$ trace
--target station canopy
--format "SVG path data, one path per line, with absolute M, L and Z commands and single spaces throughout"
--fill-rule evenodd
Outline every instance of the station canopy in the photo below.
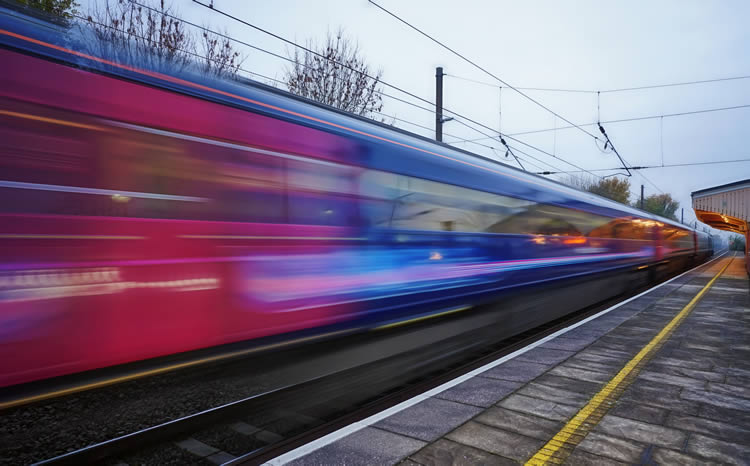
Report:
M 692 205 L 698 219 L 705 224 L 717 229 L 748 235 L 748 222 L 750 222 L 750 179 L 744 180 L 696 191 L 691 193 Z

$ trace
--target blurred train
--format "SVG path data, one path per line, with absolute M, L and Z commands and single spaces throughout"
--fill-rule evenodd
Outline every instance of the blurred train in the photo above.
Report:
M 262 337 L 338 329 L 362 329 L 495 303 L 510 332 L 520 331 L 703 261 L 712 254 L 711 238 L 688 227 L 400 130 L 322 106 L 260 84 L 214 79 L 190 70 L 169 74 L 92 55 L 66 31 L 4 10 L 0 12 L 0 280 L 0 387 Z M 518 300 L 532 292 L 536 300 Z

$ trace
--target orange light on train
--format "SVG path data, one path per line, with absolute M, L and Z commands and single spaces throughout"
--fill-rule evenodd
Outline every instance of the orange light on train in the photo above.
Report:
M 563 241 L 564 244 L 585 244 L 586 242 L 586 238 L 582 237 L 575 237 L 571 238 L 568 238 Z
M 534 243 L 536 244 L 540 244 L 542 245 L 547 243 L 545 242 L 547 242 L 545 237 L 541 235 L 537 236 L 535 236 L 530 240 Z

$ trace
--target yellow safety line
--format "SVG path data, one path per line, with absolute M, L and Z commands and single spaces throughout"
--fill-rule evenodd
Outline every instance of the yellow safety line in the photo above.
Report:
M 681 323 L 713 284 L 729 266 L 732 258 L 727 263 L 680 312 L 607 383 L 556 435 L 524 464 L 529 465 L 542 465 L 550 463 L 561 464 L 573 449 L 565 446 L 573 447 L 581 441 L 590 430 L 594 428 L 614 402 L 635 377 L 645 363 L 661 346 L 672 333 Z
M 470 309 L 473 306 L 463 306 L 457 308 L 448 310 L 446 311 L 428 315 L 406 320 L 383 325 L 374 328 L 374 330 L 380 330 L 397 327 L 422 321 L 434 318 L 456 313 Z
M 188 361 L 158 368 L 152 369 L 81 385 L 22 398 L 0 403 L 1 410 L 58 397 L 129 381 L 149 376 L 161 374 L 180 369 L 218 361 L 261 351 L 328 337 L 349 332 L 344 330 L 287 341 L 244 350 Z

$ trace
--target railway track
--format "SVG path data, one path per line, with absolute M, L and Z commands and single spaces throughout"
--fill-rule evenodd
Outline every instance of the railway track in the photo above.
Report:
M 353 368 L 320 375 L 302 382 L 278 388 L 85 447 L 36 463 L 55 465 L 105 462 L 116 464 L 163 464 L 167 463 L 220 464 L 259 464 L 321 436 L 376 413 L 521 348 L 563 328 L 571 325 L 648 288 L 644 286 L 625 295 L 605 301 L 521 334 L 498 342 L 489 343 L 501 324 L 468 331 L 462 338 L 456 338 Z M 440 325 L 439 321 L 427 325 Z

